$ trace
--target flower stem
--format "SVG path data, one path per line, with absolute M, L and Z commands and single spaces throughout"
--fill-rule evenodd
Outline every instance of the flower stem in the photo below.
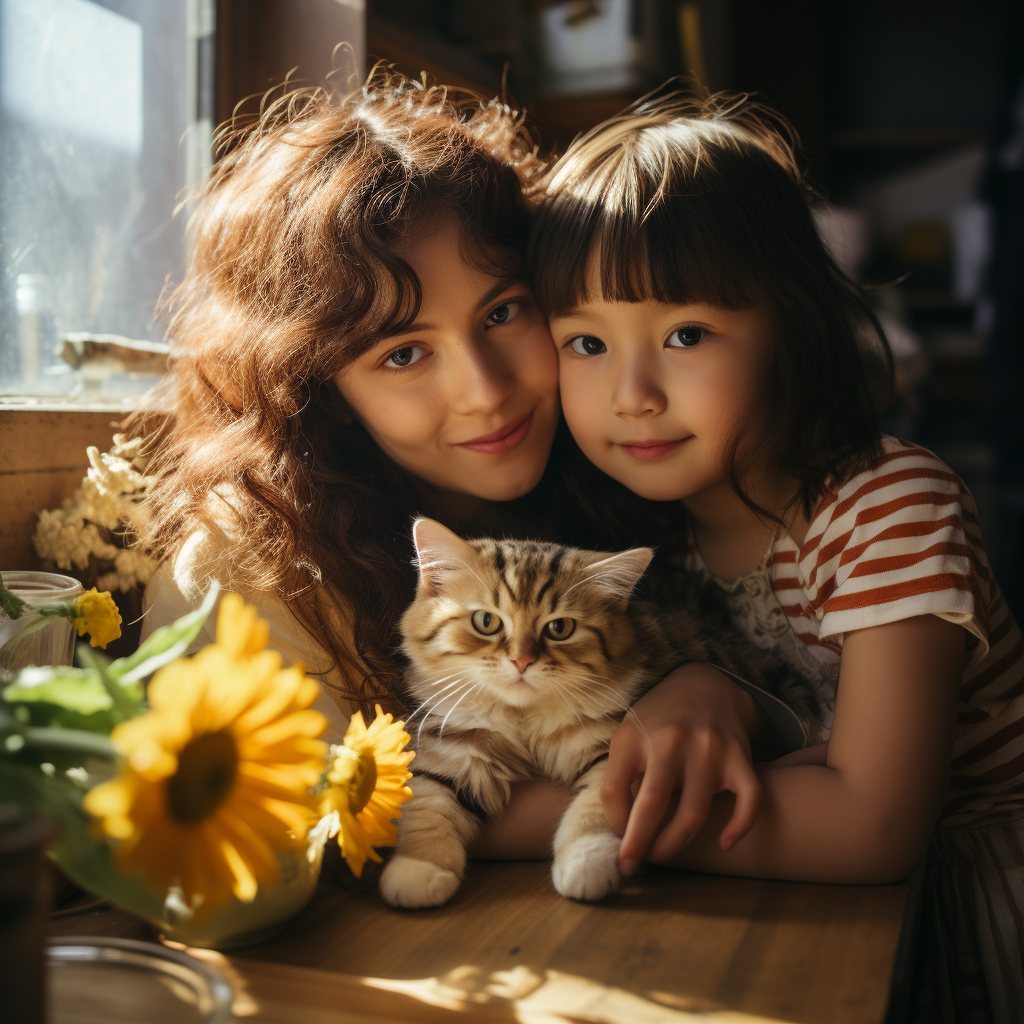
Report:
M 31 727 L 19 734 L 25 739 L 25 747 L 57 749 L 72 752 L 77 752 L 112 760 L 116 759 L 117 753 L 113 744 L 107 736 L 82 730 L 75 730 L 57 727 Z
M 107 671 L 107 663 L 105 659 L 96 656 L 84 645 L 80 645 L 78 649 L 78 657 L 87 667 L 92 668 L 97 672 L 104 687 L 111 698 L 114 706 L 119 713 L 126 719 L 132 718 L 137 714 L 138 708 L 125 693 L 120 683 L 111 677 Z

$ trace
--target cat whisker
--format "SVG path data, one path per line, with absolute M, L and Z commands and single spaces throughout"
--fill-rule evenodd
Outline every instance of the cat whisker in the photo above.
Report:
M 419 745 L 423 727 L 428 718 L 432 715 L 437 708 L 447 700 L 459 694 L 459 688 L 453 692 L 444 695 L 435 701 L 424 715 L 417 732 L 417 745 Z M 456 683 L 464 687 L 468 684 L 468 679 L 463 675 Z
M 480 680 L 463 693 L 448 712 L 442 722 L 438 735 L 439 740 L 443 735 L 443 731 L 449 717 L 461 701 L 470 693 L 482 685 L 484 681 Z
M 428 702 L 439 694 L 435 693 L 425 700 L 410 714 L 406 720 L 407 722 L 411 721 Z M 454 674 L 442 678 L 428 685 L 434 686 L 453 678 Z M 454 682 L 443 688 L 442 692 L 457 684 L 464 678 L 464 675 L 460 675 Z

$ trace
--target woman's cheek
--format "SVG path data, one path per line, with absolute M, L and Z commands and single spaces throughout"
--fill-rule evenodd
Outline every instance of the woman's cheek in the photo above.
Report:
M 545 327 L 531 332 L 528 348 L 529 354 L 527 372 L 533 386 L 539 393 L 550 394 L 558 392 L 559 382 L 559 365 L 558 356 L 549 332 Z

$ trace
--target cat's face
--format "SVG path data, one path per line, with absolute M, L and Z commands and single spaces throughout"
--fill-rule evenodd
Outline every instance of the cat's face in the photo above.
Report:
M 559 715 L 598 717 L 624 709 L 628 655 L 634 642 L 632 627 L 622 612 L 630 593 L 653 555 L 647 547 L 611 555 L 531 542 L 482 540 L 467 542 L 431 520 L 420 519 L 414 527 L 420 573 L 417 597 L 402 619 L 403 648 L 415 667 L 410 682 L 415 697 L 424 702 L 437 702 L 437 712 L 447 713 L 460 699 L 463 709 L 501 705 L 539 709 Z

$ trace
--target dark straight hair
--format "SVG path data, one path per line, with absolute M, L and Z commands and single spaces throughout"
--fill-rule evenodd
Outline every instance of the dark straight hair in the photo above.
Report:
M 893 360 L 882 329 L 857 285 L 844 275 L 824 247 L 815 228 L 810 203 L 815 197 L 798 166 L 796 134 L 783 118 L 746 96 L 723 93 L 695 100 L 687 83 L 673 80 L 577 140 L 540 182 L 540 200 L 528 251 L 537 299 L 550 317 L 584 304 L 594 274 L 605 300 L 632 303 L 653 300 L 675 305 L 703 303 L 731 310 L 758 308 L 767 314 L 773 339 L 771 358 L 749 423 L 743 424 L 725 454 L 725 473 L 737 495 L 758 514 L 779 520 L 746 495 L 741 483 L 746 468 L 767 465 L 799 482 L 793 498 L 809 517 L 830 482 L 882 456 L 870 362 L 877 357 L 885 390 L 892 392 Z

